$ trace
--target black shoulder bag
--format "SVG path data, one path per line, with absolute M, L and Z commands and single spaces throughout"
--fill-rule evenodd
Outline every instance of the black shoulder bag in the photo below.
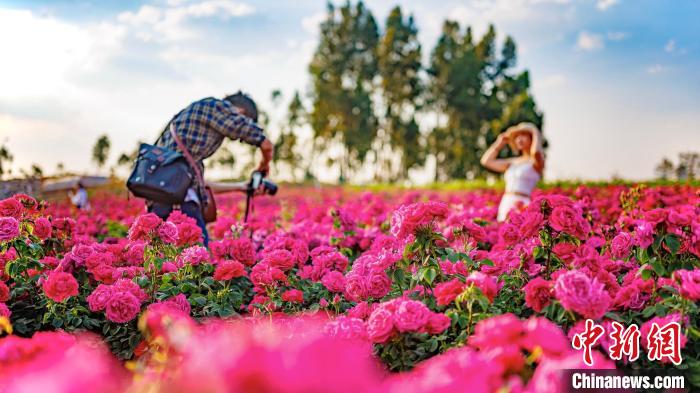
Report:
M 135 196 L 147 199 L 154 202 L 168 204 L 179 204 L 183 202 L 193 179 L 192 169 L 181 152 L 147 144 L 141 144 L 135 166 L 127 181 L 127 187 Z

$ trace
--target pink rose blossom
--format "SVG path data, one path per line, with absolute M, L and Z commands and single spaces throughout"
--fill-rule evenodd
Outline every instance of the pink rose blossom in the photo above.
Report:
M 62 302 L 72 296 L 78 295 L 78 284 L 76 279 L 71 274 L 58 271 L 52 271 L 48 276 L 46 280 L 43 284 L 43 288 L 45 295 L 56 302 Z
M 134 319 L 140 311 L 141 303 L 138 298 L 128 291 L 113 291 L 109 299 L 106 304 L 105 310 L 107 319 L 113 322 L 120 323 L 125 323 Z
M 577 312 L 586 318 L 597 319 L 601 318 L 608 310 L 611 302 L 610 296 L 601 283 L 596 279 L 591 279 L 585 274 L 576 270 L 572 270 L 561 275 L 557 278 L 554 289 L 555 295 L 565 309 Z
M 8 242 L 18 238 L 20 233 L 19 228 L 19 222 L 13 217 L 0 217 L 0 242 Z

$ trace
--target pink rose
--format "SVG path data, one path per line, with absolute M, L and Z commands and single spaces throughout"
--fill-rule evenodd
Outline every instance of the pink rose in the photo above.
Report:
M 681 296 L 687 299 L 694 301 L 700 300 L 700 269 L 696 268 L 693 270 L 684 270 L 686 269 L 676 270 L 673 274 L 673 278 L 679 282 L 678 288 Z
M 385 272 L 381 271 L 372 271 L 367 279 L 367 292 L 369 296 L 378 299 L 383 297 L 389 293 L 391 285 L 391 280 Z
M 246 274 L 244 265 L 238 261 L 230 260 L 224 260 L 219 263 L 216 268 L 213 276 L 215 280 L 220 281 L 225 281 L 230 280 L 237 277 L 242 277 Z
M 367 331 L 370 340 L 375 343 L 385 343 L 394 335 L 395 331 L 392 312 L 384 308 L 380 307 L 373 311 L 366 323 Z
M 114 291 L 106 304 L 106 316 L 108 320 L 118 323 L 125 323 L 134 319 L 140 311 L 141 303 L 138 298 L 128 291 Z
M 550 224 L 554 230 L 568 233 L 581 239 L 585 238 L 585 237 L 590 230 L 590 224 L 581 217 L 581 214 L 571 207 L 564 205 L 553 208 L 550 218 Z
M 524 336 L 521 341 L 521 345 L 531 353 L 535 352 L 538 347 L 543 351 L 544 355 L 552 357 L 556 357 L 568 353 L 571 349 L 571 344 L 560 327 L 546 318 L 540 317 L 532 317 L 524 322 Z
M 503 245 L 508 246 L 512 246 L 518 243 L 521 239 L 519 232 L 515 225 L 507 223 L 501 225 L 499 232 L 499 240 Z
M 299 303 L 299 304 L 303 303 L 303 292 L 299 290 L 295 289 L 291 289 L 286 291 L 281 296 L 283 301 L 294 303 Z
M 108 301 L 110 300 L 112 293 L 112 287 L 104 284 L 100 284 L 86 299 L 88 303 L 89 307 L 91 311 L 96 312 L 104 310 Z
M 159 226 L 162 222 L 162 219 L 153 213 L 149 213 L 138 216 L 132 225 L 129 230 L 128 236 L 129 240 L 135 241 L 136 240 L 147 240 Z
M 249 238 L 242 237 L 242 238 L 233 239 L 230 244 L 228 253 L 235 258 L 235 259 L 248 266 L 252 266 L 255 262 L 255 251 L 254 246 L 252 242 Z
M 491 276 L 485 274 L 478 271 L 473 271 L 466 280 L 466 285 L 475 285 L 492 303 L 499 290 L 497 282 L 495 278 Z
M 128 292 L 135 296 L 140 302 L 144 301 L 148 299 L 148 295 L 141 289 L 139 285 L 134 282 L 130 279 L 123 278 L 116 281 L 112 286 L 115 291 Z
M 139 242 L 130 243 L 127 247 L 126 252 L 125 250 L 124 256 L 127 262 L 132 265 L 143 265 L 144 259 L 145 243 L 139 241 Z
M 373 309 L 367 302 L 363 301 L 358 303 L 353 307 L 347 310 L 346 314 L 350 317 L 364 320 L 370 315 Z
M 538 313 L 550 304 L 552 296 L 552 283 L 539 277 L 538 277 L 528 282 L 523 288 L 524 293 L 525 291 L 525 304 Z
M 6 302 L 10 300 L 10 291 L 8 286 L 2 281 L 0 281 L 0 302 Z
M 421 330 L 428 321 L 431 312 L 423 302 L 412 300 L 404 300 L 399 305 L 394 315 L 394 324 L 400 332 L 416 332 Z
M 177 243 L 177 237 L 178 233 L 177 226 L 171 222 L 166 221 L 162 222 L 158 228 L 158 235 L 163 242 L 169 244 L 173 244 Z
M 178 230 L 177 241 L 176 246 L 180 247 L 184 246 L 191 245 L 201 242 L 202 238 L 202 231 L 200 227 L 194 222 L 184 222 L 182 223 L 176 224 Z
M 0 242 L 8 242 L 13 240 L 19 237 L 20 232 L 19 227 L 19 221 L 13 217 L 0 217 Z
M 463 292 L 465 288 L 465 284 L 457 279 L 453 279 L 453 280 L 439 284 L 435 287 L 433 292 L 436 299 L 437 304 L 441 306 L 445 306 L 451 303 Z
M 329 271 L 322 277 L 321 281 L 324 286 L 328 291 L 336 293 L 341 293 L 344 291 L 346 282 L 343 274 L 337 271 Z
M 572 270 L 560 275 L 556 281 L 554 291 L 557 298 L 565 309 L 575 311 L 586 318 L 595 319 L 599 319 L 608 311 L 611 301 L 609 293 L 605 290 L 604 285 L 596 279 L 591 279 L 585 274 L 577 270 Z
M 291 252 L 286 250 L 280 249 L 271 251 L 265 254 L 263 261 L 273 267 L 279 268 L 284 271 L 287 271 L 293 268 L 295 264 L 294 258 Z
M 0 302 L 0 317 L 3 317 L 10 318 L 11 314 L 11 312 L 5 303 Z
M 184 249 L 180 255 L 180 259 L 183 264 L 188 264 L 194 266 L 204 263 L 209 261 L 210 257 L 208 250 L 204 247 L 200 246 L 194 246 Z
M 184 313 L 188 315 L 191 313 L 191 306 L 184 294 L 179 294 L 162 302 L 162 304 L 166 305 L 170 308 Z
M 355 302 L 359 301 L 366 300 L 368 296 L 365 280 L 362 276 L 355 274 L 348 274 L 346 277 L 345 295 L 347 299 Z
M 38 238 L 43 240 L 50 237 L 52 230 L 52 226 L 49 220 L 43 217 L 39 217 L 34 221 L 34 225 L 33 234 Z
M 340 316 L 325 326 L 325 330 L 330 336 L 343 339 L 358 340 L 367 340 L 368 338 L 365 323 L 360 319 L 344 316 Z
M 521 215 L 522 222 L 519 225 L 519 233 L 522 238 L 526 238 L 531 237 L 537 235 L 541 227 L 544 220 L 544 216 L 539 212 L 523 212 Z
M 443 332 L 449 328 L 451 324 L 451 319 L 447 315 L 440 313 L 431 313 L 425 326 L 426 332 L 432 335 L 439 334 Z
M 178 268 L 175 263 L 171 262 L 164 262 L 161 269 L 162 273 L 168 273 L 177 272 Z
M 43 289 L 46 296 L 57 302 L 62 302 L 72 296 L 78 295 L 78 284 L 75 278 L 71 274 L 58 271 L 52 271 L 44 282 L 43 285 Z
M 447 215 L 449 211 L 448 205 L 443 202 L 432 201 L 420 202 L 402 206 L 395 210 L 391 220 L 391 231 L 393 235 L 399 239 L 403 240 L 416 233 L 417 230 L 423 227 L 431 227 L 436 219 L 444 219 Z
M 8 198 L 0 201 L 0 217 L 11 217 L 19 220 L 22 216 L 24 209 L 22 205 L 19 201 L 14 198 Z
M 513 313 L 508 313 L 481 320 L 475 327 L 474 332 L 468 340 L 469 347 L 470 346 L 482 349 L 494 347 L 505 346 L 520 342 L 524 333 L 522 323 Z
M 578 246 L 572 243 L 565 242 L 561 242 L 554 245 L 552 249 L 555 255 L 561 259 L 565 262 L 569 263 L 573 260 L 575 251 L 578 249 Z
M 625 259 L 629 254 L 634 242 L 632 237 L 629 233 L 625 232 L 621 232 L 612 240 L 611 245 L 611 250 L 613 257 L 620 259 Z

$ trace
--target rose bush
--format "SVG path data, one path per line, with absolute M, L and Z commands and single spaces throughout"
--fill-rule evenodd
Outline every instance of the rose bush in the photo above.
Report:
M 615 321 L 649 330 L 653 321 L 677 321 L 683 328 L 683 365 L 650 362 L 642 355 L 635 367 L 677 368 L 697 384 L 700 365 L 697 301 L 700 297 L 700 197 L 697 189 L 689 186 L 643 187 L 604 186 L 540 191 L 524 210 L 512 213 L 506 223 L 495 222 L 499 194 L 492 191 L 466 192 L 414 191 L 358 194 L 340 189 L 329 189 L 317 198 L 302 189 L 256 200 L 256 213 L 245 228 L 239 224 L 242 200 L 237 195 L 221 198 L 219 220 L 211 225 L 212 240 L 208 249 L 201 246 L 201 232 L 193 220 L 176 211 L 166 221 L 143 211 L 143 204 L 106 193 L 94 197 L 94 210 L 89 213 L 75 211 L 65 204 L 47 204 L 22 195 L 0 201 L 0 328 L 14 331 L 0 343 L 50 353 L 35 333 L 55 330 L 68 337 L 96 334 L 147 383 L 161 383 L 161 391 L 190 391 L 187 378 L 205 373 L 196 367 L 207 364 L 212 374 L 200 391 L 251 391 L 247 374 L 276 375 L 279 383 L 264 387 L 276 391 L 308 391 L 322 374 L 330 391 L 432 391 L 440 385 L 446 392 L 468 383 L 478 391 L 552 391 L 563 384 L 555 370 L 582 367 L 581 354 L 572 350 L 569 340 L 589 317 L 606 327 Z M 600 345 L 594 355 L 597 367 L 631 367 L 629 363 L 605 360 L 607 347 Z M 281 351 L 293 357 L 309 354 L 292 368 L 282 367 Z M 348 381 L 341 367 L 357 367 L 360 377 Z M 331 369 L 327 356 L 349 362 Z M 230 354 L 219 351 L 223 345 L 244 347 Z M 278 337 L 298 337 L 298 341 L 281 344 Z M 446 376 L 438 382 L 429 377 L 433 372 Z M 17 378 L 28 373 L 17 363 Z M 262 335 L 261 324 L 275 325 Z

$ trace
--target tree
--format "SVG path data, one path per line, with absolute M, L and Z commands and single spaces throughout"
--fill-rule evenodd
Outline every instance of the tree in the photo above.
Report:
M 2 178 L 6 172 L 9 173 L 9 165 L 13 160 L 14 158 L 5 144 L 0 145 L 0 178 Z
M 436 167 L 435 180 L 443 180 L 466 177 L 470 165 L 476 160 L 475 148 L 482 119 L 480 112 L 483 106 L 481 93 L 483 86 L 481 75 L 483 67 L 473 42 L 471 29 L 467 28 L 465 34 L 461 34 L 458 22 L 446 21 L 443 26 L 443 31 L 431 56 L 431 64 L 428 71 L 430 76 L 430 97 L 433 110 L 439 115 L 439 122 L 430 135 L 430 148 L 436 159 Z
M 678 180 L 694 180 L 697 174 L 700 170 L 700 153 L 694 152 L 683 152 L 679 153 L 678 176 Z
M 288 107 L 287 112 L 286 123 L 282 128 L 280 136 L 275 144 L 275 162 L 288 165 L 293 179 L 296 179 L 296 169 L 300 168 L 302 159 L 301 155 L 297 151 L 299 147 L 298 145 L 299 139 L 297 134 L 300 127 L 305 123 L 307 114 L 298 91 L 294 95 Z M 311 165 L 311 159 L 307 164 Z M 310 169 L 307 167 L 307 174 Z
M 522 121 L 529 121 L 541 128 L 543 115 L 538 111 L 534 99 L 529 92 L 529 75 L 526 70 L 515 75 L 512 71 L 516 64 L 516 44 L 510 36 L 505 39 L 499 55 L 496 50 L 496 32 L 493 24 L 479 41 L 475 42 L 470 27 L 461 35 L 458 22 L 446 21 L 442 33 L 432 53 L 429 71 L 431 104 L 434 111 L 444 115 L 430 136 L 430 148 L 436 159 L 436 180 L 483 176 L 486 172 L 479 162 L 480 157 L 488 146 L 503 129 Z
M 376 51 L 378 39 L 378 28 L 372 14 L 361 1 L 353 6 L 348 2 L 338 10 L 328 2 L 326 19 L 321 25 L 320 41 L 313 56 L 309 69 L 312 79 L 312 107 L 310 116 L 315 142 L 318 141 L 327 149 L 331 144 L 340 145 L 343 155 L 331 161 L 339 165 L 341 181 L 363 164 L 377 133 L 377 122 L 371 97 L 374 77 L 377 72 L 377 62 Z
M 417 31 L 412 15 L 405 19 L 400 7 L 396 6 L 390 13 L 386 22 L 386 27 L 378 47 L 377 55 L 384 109 L 382 120 L 384 135 L 380 142 L 399 154 L 400 159 L 397 177 L 390 174 L 390 178 L 406 179 L 409 169 L 422 165 L 426 157 L 423 138 L 419 131 L 415 116 L 422 90 L 422 86 L 419 73 L 421 69 L 421 46 L 417 37 Z
M 102 168 L 106 162 L 109 155 L 110 145 L 110 141 L 108 135 L 104 135 L 100 136 L 93 147 L 92 154 L 93 161 L 97 164 L 98 169 Z
M 41 167 L 37 164 L 32 164 L 31 167 L 31 177 L 36 178 L 42 178 L 43 176 L 43 171 Z
M 667 180 L 671 178 L 675 171 L 674 163 L 667 158 L 665 156 L 660 163 L 656 166 L 655 170 L 657 177 L 663 180 Z

